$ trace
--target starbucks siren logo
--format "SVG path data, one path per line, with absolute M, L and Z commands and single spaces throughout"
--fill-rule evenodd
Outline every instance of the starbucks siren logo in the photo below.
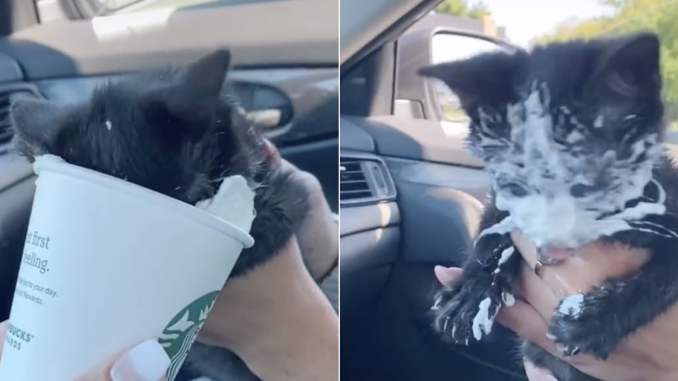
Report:
M 159 341 L 167 353 L 171 361 L 170 365 L 167 372 L 167 379 L 171 381 L 175 378 L 181 366 L 188 354 L 189 350 L 206 319 L 209 312 L 212 308 L 220 291 L 214 291 L 199 298 L 180 311 L 169 323 L 160 336 Z

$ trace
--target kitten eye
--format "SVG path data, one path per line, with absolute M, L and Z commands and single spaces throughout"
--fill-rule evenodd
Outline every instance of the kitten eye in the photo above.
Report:
M 505 184 L 501 186 L 502 189 L 508 191 L 512 195 L 515 197 L 524 197 L 528 195 L 529 193 L 528 189 L 524 186 L 518 183 L 514 182 L 510 182 Z
M 577 198 L 581 198 L 587 196 L 587 195 L 596 191 L 599 190 L 599 187 L 594 185 L 589 185 L 581 183 L 580 183 L 573 185 L 570 189 L 570 193 L 573 197 Z

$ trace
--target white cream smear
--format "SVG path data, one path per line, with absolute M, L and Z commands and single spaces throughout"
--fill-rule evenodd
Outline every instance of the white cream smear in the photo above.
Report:
M 496 269 L 494 270 L 494 274 L 499 274 L 501 270 L 501 266 L 509 260 L 515 252 L 514 246 L 510 246 L 502 251 L 500 255 L 499 261 L 498 261 Z
M 603 236 L 626 230 L 642 230 L 645 223 L 649 233 L 660 234 L 645 221 L 632 227 L 629 222 L 639 220 L 646 216 L 665 213 L 665 193 L 656 181 L 661 197 L 655 202 L 640 202 L 631 208 L 623 209 L 626 202 L 641 197 L 646 185 L 653 181 L 651 177 L 653 160 L 646 160 L 637 171 L 612 166 L 606 170 L 616 175 L 619 183 L 615 190 L 578 198 L 571 195 L 569 186 L 589 181 L 582 173 L 587 169 L 587 155 L 572 156 L 564 146 L 554 141 L 554 122 L 549 110 L 549 94 L 544 84 L 538 86 L 535 82 L 532 92 L 521 102 L 507 106 L 506 120 L 510 126 L 510 140 L 499 136 L 487 125 L 500 117 L 480 111 L 479 136 L 479 146 L 493 147 L 503 146 L 507 151 L 490 158 L 486 166 L 494 178 L 495 204 L 498 209 L 509 213 L 509 217 L 482 231 L 477 238 L 490 234 L 506 234 L 516 229 L 520 230 L 538 247 L 550 246 L 568 248 L 574 248 Z M 655 134 L 633 144 L 631 156 L 622 162 L 630 163 L 645 152 L 650 157 L 658 156 L 660 148 Z M 498 185 L 498 178 L 511 179 L 520 179 L 530 190 L 525 196 L 515 196 Z M 561 107 L 562 113 L 556 122 L 582 126 L 566 107 Z M 575 143 L 585 138 L 575 127 L 565 139 L 570 143 Z M 607 151 L 600 159 L 600 163 L 616 163 L 616 151 Z M 595 119 L 595 128 L 603 127 L 604 119 L 602 115 Z M 603 212 L 613 212 L 621 209 L 621 212 L 599 219 Z M 673 236 L 678 237 L 676 232 L 666 232 Z M 651 143 L 650 148 L 645 147 L 647 142 Z
M 217 192 L 212 198 L 201 201 L 196 204 L 196 207 L 203 209 L 236 226 L 244 231 L 249 232 L 255 215 L 254 204 L 254 191 L 249 187 L 245 178 L 240 175 L 225 177 Z
M 479 305 L 479 311 L 473 319 L 472 328 L 473 335 L 476 340 L 480 341 L 483 335 L 487 335 L 491 332 L 494 320 L 494 316 L 490 316 L 489 309 L 491 305 L 491 300 L 489 297 L 482 300 Z
M 505 291 L 503 292 L 502 293 L 502 300 L 503 304 L 509 307 L 514 305 L 516 300 L 515 301 L 515 297 L 510 293 Z
M 574 294 L 569 296 L 562 300 L 560 305 L 557 311 L 561 314 L 575 318 L 579 317 L 583 308 L 584 294 Z
M 501 265 L 508 261 L 510 258 L 515 252 L 514 246 L 510 246 L 502 251 L 500 258 L 498 262 L 498 267 L 501 267 Z
M 442 301 L 441 297 L 437 297 L 434 302 L 435 303 L 431 306 L 430 310 L 435 311 L 440 309 L 441 301 Z

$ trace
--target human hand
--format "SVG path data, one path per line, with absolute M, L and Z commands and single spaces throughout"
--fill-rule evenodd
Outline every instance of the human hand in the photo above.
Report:
M 522 306 L 524 310 L 509 308 L 499 320 L 523 337 L 547 350 L 585 373 L 602 380 L 617 381 L 661 380 L 678 380 L 678 348 L 674 345 L 678 337 L 678 306 L 672 308 L 649 324 L 627 338 L 605 362 L 586 355 L 563 357 L 552 341 L 546 338 L 548 323 L 559 301 L 566 296 L 579 292 L 590 290 L 608 278 L 621 276 L 638 269 L 648 258 L 648 252 L 617 245 L 597 243 L 588 244 L 579 249 L 577 255 L 558 265 L 542 267 L 541 276 L 536 276 L 532 270 L 537 257 L 535 248 L 526 238 L 518 234 L 513 234 L 514 243 L 525 259 L 519 288 L 527 305 Z
M 75 379 L 74 381 L 166 381 L 165 374 L 170 363 L 170 360 L 165 351 L 156 340 L 148 340 L 137 345 L 119 354 L 113 355 L 110 359 L 105 361 L 101 364 L 92 368 L 85 374 Z M 0 357 L 1 355 L 7 329 L 8 321 L 0 322 Z
M 583 246 L 575 256 L 560 264 L 542 267 L 539 277 L 533 271 L 537 256 L 535 248 L 521 235 L 513 234 L 514 242 L 524 258 L 521 282 L 517 286 L 522 297 L 514 306 L 502 309 L 497 320 L 526 339 L 536 344 L 585 373 L 597 378 L 610 381 L 678 380 L 678 349 L 674 344 L 678 338 L 678 307 L 674 307 L 651 323 L 626 339 L 605 362 L 586 355 L 563 357 L 553 341 L 547 339 L 548 324 L 555 309 L 562 298 L 575 293 L 589 290 L 610 277 L 618 277 L 637 269 L 647 260 L 648 254 L 644 251 L 620 246 L 595 243 Z M 436 276 L 445 284 L 452 284 L 461 277 L 461 269 L 436 267 Z M 526 371 L 530 381 L 551 381 L 555 379 L 546 370 L 536 368 L 531 364 L 526 364 Z
M 293 379 L 298 380 L 323 379 L 338 373 L 338 318 L 325 296 L 314 281 L 320 279 L 336 265 L 338 253 L 337 228 L 319 182 L 314 176 L 297 168 L 280 157 L 279 151 L 270 143 L 266 142 L 266 155 L 272 167 L 285 175 L 300 186 L 308 203 L 308 211 L 294 235 L 276 255 L 242 275 L 231 279 L 221 293 L 200 333 L 198 340 L 206 344 L 228 348 L 240 356 L 254 373 L 262 379 L 271 380 Z
M 304 266 L 296 239 L 294 236 L 275 256 L 239 277 L 231 279 L 219 296 L 200 334 L 199 340 L 207 344 L 228 348 L 238 354 L 259 378 L 267 380 L 321 380 L 335 378 L 338 371 L 338 318 L 335 312 Z
M 302 189 L 306 192 L 306 197 L 308 204 L 308 212 L 295 232 L 299 245 L 304 263 L 311 275 L 316 281 L 321 279 L 336 266 L 338 258 L 338 226 L 333 217 L 332 212 L 326 199 L 321 185 L 317 178 L 311 174 L 298 168 L 289 162 L 281 158 L 279 151 L 272 143 L 266 141 L 267 155 L 273 166 L 277 166 L 284 173 L 290 173 L 290 180 L 300 184 Z

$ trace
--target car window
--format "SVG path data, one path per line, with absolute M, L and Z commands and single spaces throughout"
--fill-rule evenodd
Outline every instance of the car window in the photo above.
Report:
M 611 36 L 642 31 L 655 32 L 661 39 L 663 93 L 665 102 L 665 114 L 668 124 L 667 141 L 678 144 L 678 30 L 676 21 L 678 17 L 678 1 L 656 0 L 573 0 L 558 2 L 531 0 L 446 0 L 435 12 L 447 17 L 454 28 L 470 33 L 479 33 L 490 36 L 492 32 L 501 31 L 500 39 L 528 50 L 545 43 L 575 39 L 586 39 Z M 459 49 L 444 49 L 443 45 L 453 46 L 448 37 L 437 42 L 433 39 L 432 62 L 436 63 L 466 57 L 468 53 L 482 52 L 482 39 L 453 41 Z M 462 118 L 457 112 L 451 113 L 454 98 L 436 85 L 436 94 L 441 94 L 446 110 L 440 114 L 441 122 L 456 118 Z M 531 14 L 530 22 L 526 22 L 525 14 Z M 438 50 L 436 44 L 442 45 Z
M 475 55 L 488 52 L 501 50 L 500 46 L 493 42 L 475 37 L 458 34 L 446 33 L 440 33 L 433 36 L 431 49 L 432 59 L 432 63 L 436 64 L 438 63 L 458 60 L 468 58 Z
M 444 33 L 434 34 L 431 43 L 431 60 L 434 64 L 459 60 L 467 58 L 483 53 L 503 50 L 500 46 L 493 42 L 476 37 L 460 34 Z M 439 114 L 442 120 L 444 128 L 455 128 L 455 126 L 450 126 L 443 122 L 460 123 L 467 124 L 469 119 L 462 109 L 459 99 L 450 88 L 441 81 L 436 79 L 431 79 L 437 102 L 439 109 Z

